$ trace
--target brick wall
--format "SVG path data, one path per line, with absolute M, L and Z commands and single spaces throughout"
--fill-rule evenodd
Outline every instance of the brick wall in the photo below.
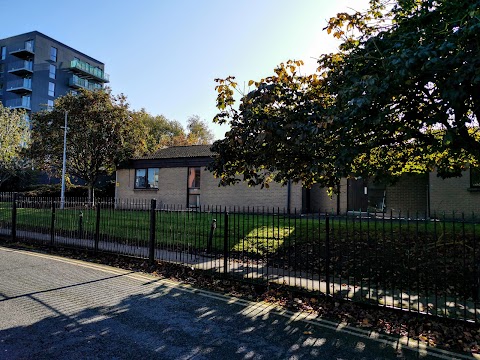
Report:
M 469 218 L 474 213 L 478 216 L 480 213 L 480 192 L 470 189 L 470 175 L 469 170 L 464 172 L 462 177 L 444 179 L 437 177 L 437 173 L 435 172 L 429 174 L 430 182 L 430 202 L 431 216 L 433 216 L 435 211 L 438 216 L 445 212 L 445 216 L 452 217 L 455 211 L 455 217 L 460 217 L 463 212 Z
M 200 205 L 215 205 L 231 207 L 255 207 L 261 211 L 262 207 L 279 209 L 282 211 L 287 208 L 287 198 L 288 188 L 277 183 L 271 183 L 269 188 L 249 187 L 244 183 L 223 187 L 218 186 L 219 180 L 214 178 L 211 173 L 201 167 L 200 194 Z M 159 168 L 159 190 L 143 189 L 134 189 L 135 169 L 123 169 L 117 171 L 117 187 L 116 198 L 124 200 L 147 200 L 155 198 L 159 207 L 161 204 L 186 206 L 187 198 L 187 168 Z M 291 184 L 290 207 L 292 213 L 296 208 L 299 213 L 302 207 L 302 188 L 300 184 Z
M 157 207 L 162 204 L 175 205 L 180 205 L 185 206 L 187 197 L 186 193 L 187 171 L 185 168 L 161 168 L 159 171 L 159 189 L 134 189 L 135 169 L 123 169 L 117 171 L 117 187 L 116 198 L 124 200 L 149 200 L 153 198 L 157 200 Z
M 315 212 L 322 211 L 320 212 L 329 211 L 337 214 L 338 195 L 340 197 L 340 208 L 338 212 L 341 214 L 345 214 L 347 210 L 347 179 L 342 179 L 340 183 L 340 194 L 330 197 L 327 192 L 327 189 L 319 186 L 315 185 L 311 188 L 310 201 L 310 211 Z
M 418 212 L 419 216 L 424 216 L 428 210 L 428 174 L 407 174 L 402 176 L 398 182 L 391 186 L 387 186 L 386 191 L 386 213 L 389 214 L 391 210 L 395 216 L 400 212 L 405 215 L 408 210 L 410 216 L 414 216 Z

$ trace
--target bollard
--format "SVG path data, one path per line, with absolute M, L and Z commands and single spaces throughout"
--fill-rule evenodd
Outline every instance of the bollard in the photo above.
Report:
M 80 212 L 79 216 L 78 229 L 79 236 L 78 236 L 81 240 L 83 237 L 83 212 Z
M 210 231 L 210 235 L 208 239 L 207 246 L 207 253 L 211 253 L 212 251 L 213 238 L 214 232 L 216 228 L 216 219 L 212 219 L 211 227 Z

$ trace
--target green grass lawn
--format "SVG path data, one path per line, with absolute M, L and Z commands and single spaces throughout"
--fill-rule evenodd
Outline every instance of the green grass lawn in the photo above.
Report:
M 361 219 L 343 218 L 330 218 L 329 247 L 330 273 L 358 283 L 379 283 L 402 288 L 413 287 L 420 291 L 451 292 L 468 297 L 472 292 L 466 284 L 475 283 L 477 267 L 480 259 L 479 224 L 472 222 Z M 241 259 L 253 259 L 279 268 L 306 271 L 312 274 L 326 274 L 327 245 L 326 222 L 324 218 L 275 214 L 245 214 L 231 213 L 228 217 L 228 247 L 231 257 Z M 212 220 L 216 220 L 217 225 L 213 235 L 212 252 L 222 254 L 224 246 L 225 212 L 156 211 L 155 236 L 158 247 L 174 250 L 205 251 L 210 236 Z M 141 246 L 149 246 L 150 212 L 145 211 L 102 209 L 100 216 L 100 239 Z M 97 213 L 93 208 L 55 209 L 55 232 L 59 235 L 75 237 L 81 236 L 86 239 L 94 239 Z M 17 208 L 17 229 L 49 233 L 52 221 L 51 208 Z M 6 228 L 11 220 L 11 206 L 0 204 L 0 225 Z

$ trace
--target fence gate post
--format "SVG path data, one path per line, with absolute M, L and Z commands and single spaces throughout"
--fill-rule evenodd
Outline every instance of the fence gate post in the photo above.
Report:
M 326 295 L 329 296 L 330 294 L 330 218 L 328 213 L 327 211 L 326 218 L 326 230 L 325 251 L 325 260 L 326 280 Z
M 228 244 L 229 233 L 228 229 L 229 223 L 229 213 L 228 213 L 225 208 L 224 230 L 224 265 L 223 263 L 224 271 L 224 277 L 227 277 L 228 267 L 228 257 L 229 253 Z
M 94 246 L 94 251 L 96 255 L 98 253 L 100 229 L 100 220 L 101 204 L 98 202 L 96 206 L 96 223 L 95 227 Z
M 155 255 L 155 226 L 156 218 L 155 214 L 156 204 L 156 199 L 151 199 L 150 216 L 150 225 L 149 252 L 149 259 L 150 265 L 154 265 Z
M 55 230 L 55 224 L 56 212 L 55 199 L 56 198 L 52 197 L 51 208 L 51 217 L 50 236 L 50 246 L 52 247 L 54 246 Z
M 17 193 L 13 193 L 12 213 L 12 223 L 11 236 L 13 241 L 16 241 L 16 237 L 17 217 Z

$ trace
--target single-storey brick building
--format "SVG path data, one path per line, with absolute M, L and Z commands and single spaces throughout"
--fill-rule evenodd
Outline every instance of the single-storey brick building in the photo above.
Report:
M 269 188 L 250 187 L 243 183 L 225 187 L 218 187 L 219 182 L 206 168 L 213 156 L 209 145 L 195 145 L 191 146 L 176 146 L 162 149 L 148 156 L 132 159 L 129 164 L 117 170 L 117 179 L 116 198 L 124 200 L 148 200 L 153 198 L 157 200 L 157 207 L 168 206 L 178 206 L 190 208 L 197 208 L 201 206 L 215 206 L 244 208 L 257 211 L 278 209 L 285 211 L 309 213 L 329 211 L 343 215 L 349 211 L 373 211 L 405 215 L 409 211 L 410 216 L 431 216 L 446 213 L 480 213 L 480 176 L 467 170 L 463 177 L 444 180 L 437 177 L 435 173 L 404 175 L 394 186 L 385 186 L 358 179 L 342 179 L 340 186 L 340 194 L 329 198 L 325 189 L 318 186 L 306 189 L 299 184 L 290 183 L 283 186 L 274 182 Z

